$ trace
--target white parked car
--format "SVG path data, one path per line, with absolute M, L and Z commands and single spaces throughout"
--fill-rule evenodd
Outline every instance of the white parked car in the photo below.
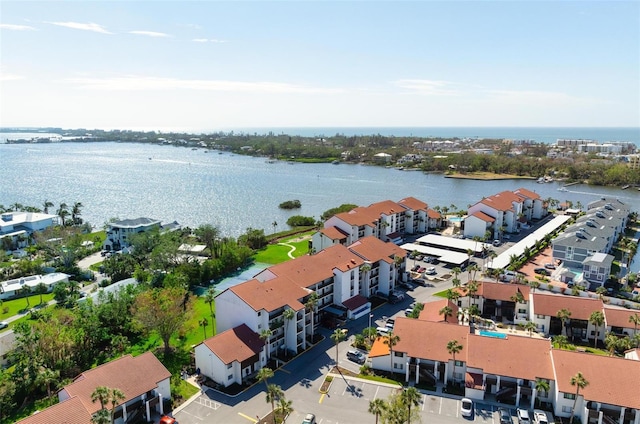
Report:
M 426 269 L 425 274 L 430 275 L 434 275 L 436 274 L 436 270 L 435 267 L 430 267 Z
M 461 415 L 464 417 L 471 417 L 473 414 L 473 401 L 467 398 L 463 398 L 461 401 Z
M 533 411 L 534 421 L 537 424 L 548 424 L 547 414 L 544 411 L 536 409 Z
M 528 410 L 519 408 L 518 410 L 517 408 L 517 413 L 518 423 L 521 424 L 531 424 L 531 421 L 529 415 Z

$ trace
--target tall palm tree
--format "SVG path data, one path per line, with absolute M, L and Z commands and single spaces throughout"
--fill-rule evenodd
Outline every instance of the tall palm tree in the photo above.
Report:
M 285 346 L 287 346 L 287 342 L 288 330 L 290 323 L 294 318 L 296 314 L 294 310 L 290 308 L 288 308 L 283 312 L 283 316 L 285 323 Z
M 256 377 L 258 382 L 264 382 L 265 384 L 265 389 L 266 387 L 267 391 L 269 386 L 267 382 L 268 379 L 273 377 L 274 373 L 272 369 L 267 367 L 262 367 L 258 372 Z
M 92 403 L 99 402 L 101 406 L 101 409 L 105 409 L 105 405 L 109 402 L 110 392 L 109 388 L 105 386 L 97 386 L 91 394 Z
M 594 347 L 597 347 L 597 343 L 599 334 L 599 330 L 600 328 L 604 323 L 604 315 L 602 311 L 595 311 L 590 315 L 589 319 L 589 323 L 590 321 L 595 327 L 596 328 L 594 341 Z
M 388 409 L 388 405 L 386 401 L 380 398 L 378 398 L 369 402 L 368 412 L 375 415 L 376 419 L 376 424 L 378 424 L 378 420 L 381 415 Z
M 68 206 L 67 204 L 63 202 L 64 203 L 60 203 L 59 207 L 56 213 L 60 218 L 61 220 L 61 225 L 64 227 L 66 224 L 66 219 L 69 215 Z
M 55 370 L 42 366 L 39 370 L 38 377 L 37 375 L 36 382 L 37 382 L 45 385 L 47 390 L 47 397 L 51 399 L 51 384 L 57 382 L 61 373 L 57 370 Z
M 276 229 L 278 225 L 277 221 L 274 220 L 271 225 L 272 225 L 274 230 L 273 231 L 275 235 Z
M 472 297 L 479 291 L 480 285 L 477 281 L 472 281 L 467 284 L 467 290 L 469 297 L 469 307 L 471 304 L 472 298 L 473 300 L 473 304 L 475 305 L 475 299 Z
M 306 311 L 311 313 L 311 340 L 313 344 L 315 333 L 314 335 L 315 329 L 315 310 L 319 302 L 318 296 L 316 292 L 312 292 L 305 304 Z
M 210 287 L 205 294 L 205 304 L 206 302 L 209 306 L 210 310 L 210 315 L 212 319 L 212 324 L 215 317 L 215 315 L 213 311 L 213 304 L 215 300 L 215 289 L 212 287 Z
M 635 324 L 634 325 L 634 337 L 637 333 L 637 329 L 639 324 L 640 326 L 640 316 L 638 313 L 634 313 L 634 315 L 629 316 L 629 323 Z
M 565 308 L 561 308 L 557 313 L 557 317 L 561 320 L 562 327 L 562 331 L 568 338 L 567 329 L 567 323 L 571 316 L 571 311 Z
M 204 338 L 205 340 L 207 338 L 206 333 L 206 326 L 210 325 L 209 324 L 209 323 L 205 316 L 203 319 L 198 321 L 199 325 L 202 326 L 203 330 Z
M 401 400 L 403 404 L 407 407 L 408 411 L 407 420 L 407 424 L 410 424 L 411 418 L 411 410 L 412 406 L 418 406 L 422 398 L 421 393 L 414 387 L 405 388 L 401 394 Z
M 390 371 L 393 375 L 393 348 L 398 344 L 400 340 L 399 336 L 393 333 L 393 331 L 389 331 L 385 338 L 383 339 L 383 343 L 389 347 L 390 353 Z
M 615 335 L 613 333 L 609 332 L 605 337 L 605 341 L 604 342 L 606 347 L 609 352 L 609 356 L 614 356 L 616 349 L 620 344 L 621 339 L 620 339 Z
M 576 387 L 576 391 L 574 400 L 569 421 L 569 424 L 572 424 L 576 406 L 579 395 L 580 389 L 583 389 L 588 386 L 589 382 L 586 380 L 581 372 L 576 372 L 578 373 L 571 377 L 570 382 L 571 385 Z
M 340 342 L 346 339 L 346 335 L 344 331 L 341 329 L 335 329 L 333 333 L 332 333 L 330 337 L 335 344 L 336 348 L 336 357 L 335 361 L 337 367 L 338 364 L 339 356 L 338 346 Z
M 272 413 L 274 424 L 276 424 L 275 403 L 280 399 L 284 397 L 284 393 L 281 387 L 277 385 L 273 384 L 269 384 L 267 388 L 266 397 L 266 402 L 271 403 L 272 409 Z
M 81 202 L 75 202 L 72 208 L 71 214 L 72 218 L 72 221 L 74 225 L 78 225 L 82 224 L 82 220 L 80 217 L 81 213 L 81 209 L 83 206 Z
M 532 409 L 535 405 L 535 400 L 537 396 L 541 393 L 545 393 L 545 397 L 547 396 L 546 395 L 550 389 L 550 385 L 548 381 L 543 379 L 537 378 L 536 379 L 534 386 L 535 393 L 532 399 L 533 401 Z
M 265 343 L 266 354 L 266 358 L 270 358 L 270 344 L 269 340 L 273 333 L 270 329 L 262 329 L 259 336 L 261 340 Z
M 283 396 L 279 398 L 278 402 L 278 406 L 277 410 L 282 419 L 282 423 L 286 422 L 286 418 L 291 412 L 295 411 L 294 410 L 292 406 L 292 401 L 286 399 L 283 394 Z
M 607 292 L 607 290 L 604 286 L 600 286 L 596 288 L 596 294 L 598 294 L 600 300 L 602 301 L 604 296 Z
M 537 327 L 535 323 L 531 321 L 527 321 L 527 322 L 523 328 L 529 332 L 529 336 L 532 337 L 532 332 L 537 329 Z
M 448 352 L 452 355 L 453 363 L 453 371 L 455 375 L 456 363 L 455 355 L 460 352 L 463 348 L 464 347 L 460 344 L 459 344 L 457 340 L 452 340 L 447 343 L 447 348 Z
M 50 213 L 49 212 L 49 208 L 53 207 L 54 205 L 53 203 L 47 200 L 45 200 L 43 204 L 43 212 L 46 214 Z
M 119 389 L 117 388 L 112 388 L 114 389 L 110 389 L 109 396 L 109 401 L 111 404 L 110 417 L 112 424 L 114 420 L 113 417 L 115 410 L 116 406 L 122 401 L 125 400 L 125 396 L 123 392 Z

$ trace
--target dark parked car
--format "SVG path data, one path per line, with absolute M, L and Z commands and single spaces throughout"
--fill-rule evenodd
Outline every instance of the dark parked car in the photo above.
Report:
M 511 412 L 508 409 L 500 407 L 498 410 L 499 415 L 500 419 L 500 424 L 513 424 Z
M 534 271 L 537 274 L 543 275 L 547 276 L 551 274 L 550 273 L 546 268 L 535 268 Z

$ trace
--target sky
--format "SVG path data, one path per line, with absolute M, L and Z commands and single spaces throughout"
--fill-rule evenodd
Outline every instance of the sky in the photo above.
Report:
M 320 1 L 10 1 L 0 0 L 0 127 L 45 127 L 179 131 L 206 131 L 278 127 L 463 127 L 486 126 L 573 127 L 640 127 L 640 1 Z

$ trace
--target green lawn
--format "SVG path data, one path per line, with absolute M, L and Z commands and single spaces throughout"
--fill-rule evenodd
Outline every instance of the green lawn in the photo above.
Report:
M 277 244 L 270 244 L 264 249 L 258 252 L 254 257 L 256 262 L 270 264 L 276 264 L 285 262 L 291 259 L 288 254 L 292 249 L 288 246 L 284 246 Z M 280 243 L 285 243 L 293 246 L 297 249 L 292 253 L 295 258 L 308 254 L 308 240 L 294 242 L 290 241 L 297 239 L 303 236 L 307 236 L 313 234 L 314 231 L 296 235 L 288 239 L 281 240 Z
M 20 299 L 5 300 L 0 307 L 0 320 L 16 315 L 22 310 L 27 309 L 27 298 L 18 298 Z M 29 308 L 35 307 L 40 304 L 40 295 L 32 295 L 28 297 L 29 301 Z M 42 299 L 44 303 L 45 303 L 53 299 L 53 293 L 42 294 Z
M 447 294 L 448 290 L 444 290 L 436 293 L 434 293 L 434 296 L 443 297 L 443 298 L 447 298 Z

